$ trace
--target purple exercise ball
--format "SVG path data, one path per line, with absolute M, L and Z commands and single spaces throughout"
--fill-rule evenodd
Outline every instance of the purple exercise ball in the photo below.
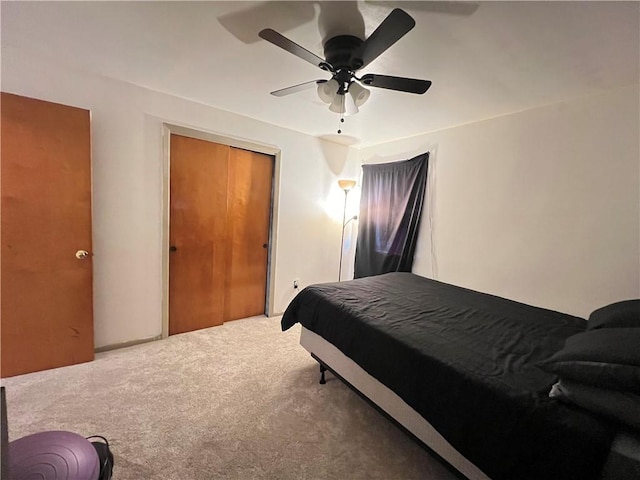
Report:
M 9 475 L 11 480 L 97 480 L 99 476 L 99 459 L 96 451 L 92 444 L 82 436 L 75 433 L 63 431 L 47 431 L 26 436 L 8 443 Z

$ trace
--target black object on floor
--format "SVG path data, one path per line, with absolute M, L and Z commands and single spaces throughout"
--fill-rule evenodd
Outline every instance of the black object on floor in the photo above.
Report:
M 100 467 L 99 480 L 111 480 L 113 472 L 114 458 L 113 454 L 110 449 L 108 440 L 104 437 L 95 435 L 86 438 L 91 442 L 97 453 L 100 461 Z M 99 441 L 94 441 L 95 438 Z

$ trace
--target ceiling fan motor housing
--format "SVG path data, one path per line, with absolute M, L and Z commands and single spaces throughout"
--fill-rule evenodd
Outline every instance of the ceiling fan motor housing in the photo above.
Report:
M 357 37 L 349 35 L 342 35 L 329 38 L 324 45 L 324 52 L 326 61 L 334 68 L 334 71 L 345 69 L 354 71 L 362 67 L 363 63 L 362 59 L 352 58 L 353 52 L 362 45 L 363 41 Z

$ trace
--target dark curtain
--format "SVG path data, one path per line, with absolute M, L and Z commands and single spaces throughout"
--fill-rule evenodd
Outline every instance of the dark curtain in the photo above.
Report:
M 425 153 L 409 160 L 382 164 L 363 165 L 363 176 L 360 205 L 358 234 L 355 259 L 355 278 L 377 275 L 392 272 L 411 272 L 418 232 L 419 224 L 425 196 L 429 153 Z

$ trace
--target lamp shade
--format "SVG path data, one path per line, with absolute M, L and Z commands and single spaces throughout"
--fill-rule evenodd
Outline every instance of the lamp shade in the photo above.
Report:
M 368 99 L 370 95 L 370 91 L 354 81 L 350 84 L 349 88 L 349 92 L 356 106 L 359 107 L 363 105 Z
M 352 96 L 350 95 L 345 94 L 344 97 L 344 102 L 345 110 L 344 115 L 347 116 L 355 114 L 359 112 L 358 106 L 356 104 Z
M 336 94 L 329 108 L 333 112 L 343 114 L 346 116 L 352 115 L 358 113 L 359 110 L 354 101 L 352 96 L 344 94 Z
M 334 99 L 339 88 L 339 83 L 334 79 L 329 80 L 329 81 L 319 84 L 317 88 L 318 95 L 321 100 L 326 103 L 331 103 Z
M 356 185 L 356 181 L 355 180 L 347 179 L 340 179 L 342 180 L 338 180 L 338 184 L 341 189 L 345 191 L 349 191 L 350 190 Z
M 329 107 L 329 110 L 336 113 L 344 113 L 344 95 L 340 95 L 336 94 L 333 99 Z

